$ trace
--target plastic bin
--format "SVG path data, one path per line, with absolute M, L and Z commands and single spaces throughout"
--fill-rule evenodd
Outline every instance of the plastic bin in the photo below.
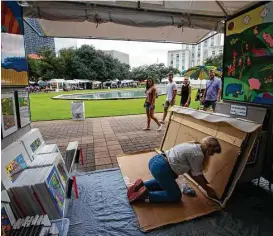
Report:
M 85 111 L 84 102 L 78 101 L 80 102 L 73 102 L 71 103 L 71 107 L 72 119 L 75 120 L 84 120 L 85 118 Z
M 51 223 L 55 223 L 59 231 L 59 236 L 67 236 L 68 234 L 69 227 L 70 223 L 70 220 L 67 218 L 61 218 L 63 219 L 53 220 L 52 219 Z

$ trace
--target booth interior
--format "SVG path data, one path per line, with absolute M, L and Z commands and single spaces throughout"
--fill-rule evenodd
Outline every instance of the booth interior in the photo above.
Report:
M 2 14 L 6 14 L 2 23 L 2 57 L 8 58 L 15 56 L 9 54 L 10 43 L 17 44 L 23 54 L 12 63 L 8 60 L 2 60 L 1 101 L 2 107 L 1 164 L 1 197 L 2 232 L 20 234 L 25 231 L 31 235 L 44 235 L 49 232 L 53 235 L 66 235 L 69 227 L 69 235 L 141 235 L 145 233 L 153 235 L 178 235 L 182 232 L 193 235 L 201 235 L 205 232 L 209 235 L 240 235 L 243 230 L 248 236 L 252 233 L 272 233 L 272 195 L 271 185 L 273 180 L 273 87 L 269 77 L 273 70 L 268 63 L 273 57 L 271 42 L 269 36 L 273 37 L 273 3 L 237 2 L 212 1 L 208 3 L 194 1 L 190 4 L 178 2 L 163 1 L 157 5 L 143 1 L 120 3 L 121 2 L 88 3 L 73 1 L 65 2 L 27 1 L 20 3 L 9 1 L 2 1 Z M 44 36 L 52 37 L 105 38 L 130 40 L 171 42 L 199 44 L 213 29 L 225 34 L 223 73 L 223 102 L 216 104 L 216 113 L 212 113 L 174 106 L 170 110 L 170 115 L 161 145 L 153 152 L 126 155 L 118 157 L 119 168 L 85 173 L 76 173 L 82 153 L 77 140 L 70 142 L 64 156 L 60 152 L 57 144 L 46 144 L 39 130 L 31 128 L 30 109 L 28 93 L 24 89 L 28 84 L 28 72 L 24 46 L 23 15 L 26 24 L 29 17 L 35 18 L 43 30 Z M 210 186 L 218 194 L 218 199 L 212 199 L 189 175 L 180 176 L 177 180 L 179 187 L 186 183 L 196 191 L 196 198 L 183 194 L 181 203 L 169 204 L 148 204 L 140 203 L 129 205 L 126 194 L 128 182 L 132 183 L 138 178 L 145 180 L 152 178 L 148 168 L 148 162 L 155 155 L 172 147 L 177 144 L 194 140 L 199 141 L 206 136 L 213 136 L 219 139 L 223 152 L 210 159 L 203 173 Z M 95 81 L 88 83 L 78 81 L 77 86 L 85 88 L 102 86 Z M 64 81 L 55 81 L 52 85 L 57 90 L 64 88 Z M 124 81 L 123 86 L 136 86 L 133 81 Z M 259 25 L 254 25 L 250 20 L 259 17 Z M 261 178 L 264 189 L 253 185 L 253 180 L 258 186 Z M 17 22 L 13 28 L 9 23 L 14 17 Z M 102 24 L 98 21 L 97 14 L 99 9 Z M 135 14 L 135 18 L 129 19 L 127 14 Z M 24 65 L 18 69 L 18 61 Z M 257 46 L 263 53 L 257 52 Z M 185 11 L 192 14 L 186 16 Z

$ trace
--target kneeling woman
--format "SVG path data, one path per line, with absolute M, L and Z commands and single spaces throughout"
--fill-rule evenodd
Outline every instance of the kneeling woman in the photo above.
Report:
M 213 198 L 217 198 L 216 194 L 213 189 L 209 187 L 207 182 L 202 173 L 205 163 L 207 163 L 209 157 L 214 155 L 216 153 L 221 153 L 221 147 L 219 141 L 215 138 L 210 136 L 205 138 L 200 142 L 190 142 L 177 145 L 167 151 L 152 158 L 149 163 L 149 169 L 155 179 L 144 182 L 141 179 L 137 180 L 135 184 L 129 188 L 127 193 L 130 203 L 137 201 L 142 201 L 154 203 L 173 202 L 180 202 L 182 196 L 180 188 L 176 182 L 176 178 L 180 175 L 187 173 L 199 184 L 201 185 L 203 189 L 207 191 L 208 195 Z

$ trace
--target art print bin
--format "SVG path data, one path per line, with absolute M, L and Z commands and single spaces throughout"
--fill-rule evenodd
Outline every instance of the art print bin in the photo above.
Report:
M 84 102 L 80 101 L 78 102 L 73 102 L 71 103 L 71 107 L 72 119 L 75 120 L 84 120 L 85 118 L 85 113 Z

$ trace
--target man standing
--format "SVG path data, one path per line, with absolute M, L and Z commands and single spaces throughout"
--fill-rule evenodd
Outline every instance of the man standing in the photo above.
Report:
M 162 121 L 160 121 L 160 123 L 164 123 L 166 118 L 169 106 L 173 106 L 175 103 L 175 99 L 177 92 L 177 86 L 175 82 L 174 80 L 173 82 L 173 73 L 169 73 L 168 78 L 169 82 L 167 86 L 167 93 L 166 100 L 164 104 L 164 112 Z
M 204 110 L 205 112 L 211 105 L 214 113 L 215 111 L 216 104 L 217 100 L 219 102 L 221 98 L 221 94 L 222 84 L 221 80 L 219 78 L 215 77 L 215 74 L 213 70 L 210 70 L 209 73 L 209 79 L 206 83 L 206 87 L 203 98 Z

